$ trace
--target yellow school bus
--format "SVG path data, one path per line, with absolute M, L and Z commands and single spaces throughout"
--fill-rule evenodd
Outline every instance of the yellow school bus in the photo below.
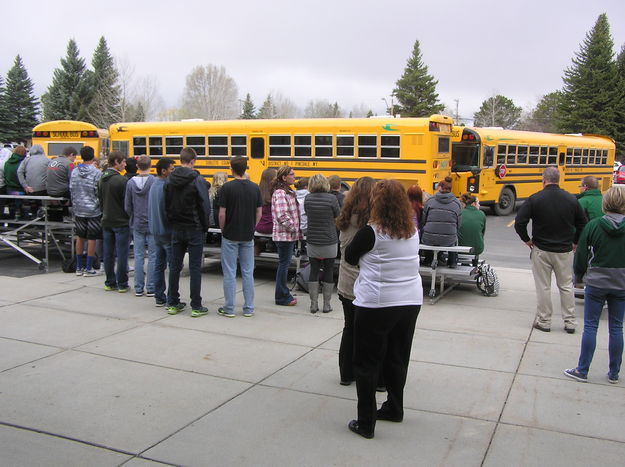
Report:
M 98 128 L 92 124 L 80 121 L 62 120 L 44 122 L 34 127 L 32 133 L 32 144 L 40 144 L 44 148 L 45 154 L 49 157 L 55 157 L 61 155 L 64 149 L 69 146 L 73 147 L 78 151 L 84 146 L 89 146 L 93 148 L 97 158 L 107 158 L 109 151 L 109 137 L 108 130 Z
M 450 162 L 452 118 L 441 115 L 433 115 L 426 118 L 302 119 L 149 122 L 117 123 L 110 126 L 111 148 L 129 156 L 149 155 L 154 165 L 159 158 L 166 157 L 177 158 L 183 146 L 192 147 L 198 155 L 197 170 L 208 179 L 217 171 L 225 171 L 230 174 L 229 158 L 238 155 L 247 156 L 250 178 L 258 183 L 263 169 L 287 164 L 293 167 L 298 178 L 320 173 L 327 176 L 335 174 L 340 176 L 344 182 L 350 183 L 362 176 L 370 176 L 376 179 L 391 178 L 397 179 L 407 186 L 418 183 L 424 191 L 433 192 L 438 182 L 450 173 Z
M 531 195 L 542 189 L 542 174 L 545 168 L 550 165 L 557 166 L 560 172 L 560 187 L 572 193 L 578 193 L 581 179 L 589 175 L 597 177 L 602 191 L 606 190 L 611 186 L 615 147 L 614 141 L 609 137 L 594 135 L 568 135 L 508 130 L 496 128 L 474 128 L 454 126 L 452 138 L 452 191 L 457 197 L 466 192 L 475 193 L 483 206 L 491 206 L 496 215 L 507 215 L 513 212 L 516 200 L 525 200 Z

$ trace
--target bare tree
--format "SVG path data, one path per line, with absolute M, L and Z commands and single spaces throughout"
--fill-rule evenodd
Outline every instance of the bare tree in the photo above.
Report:
M 158 89 L 158 81 L 153 75 L 147 75 L 137 82 L 134 100 L 135 105 L 142 107 L 144 113 L 145 121 L 151 121 L 155 120 L 158 114 L 164 109 L 165 105 L 164 101 Z
M 320 99 L 316 100 L 311 100 L 308 104 L 304 112 L 304 118 L 338 118 L 343 116 L 343 112 L 338 105 L 338 103 L 330 104 L 328 100 L 324 99 Z
M 371 110 L 369 106 L 364 103 L 359 103 L 361 104 L 354 105 L 352 108 L 351 113 L 351 117 L 354 118 L 366 118 L 368 114 Z
M 210 64 L 205 66 L 196 66 L 186 78 L 186 83 L 183 95 L 181 111 L 183 118 L 202 118 L 210 120 L 232 119 L 237 118 L 239 113 L 237 84 L 226 72 L 225 68 Z
M 133 82 L 135 71 L 135 66 L 126 57 L 122 58 L 117 57 L 116 60 L 116 66 L 119 74 L 118 81 L 120 88 L 120 117 L 122 121 L 126 121 L 133 120 L 135 112 L 133 106 L 134 95 Z
M 300 114 L 300 110 L 293 101 L 278 91 L 271 94 L 273 99 L 273 103 L 275 108 L 276 118 L 281 118 L 285 119 L 294 118 L 298 117 Z

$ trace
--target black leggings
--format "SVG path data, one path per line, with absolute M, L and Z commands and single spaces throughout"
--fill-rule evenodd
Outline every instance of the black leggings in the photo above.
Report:
M 333 276 L 333 272 L 335 258 L 327 258 L 323 259 L 319 258 L 309 258 L 311 267 L 310 271 L 309 282 L 317 282 L 319 279 L 319 273 L 321 268 L 323 271 L 322 282 L 330 283 L 334 282 Z

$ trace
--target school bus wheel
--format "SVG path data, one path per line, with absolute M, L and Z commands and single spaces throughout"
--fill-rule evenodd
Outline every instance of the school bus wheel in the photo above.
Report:
M 512 213 L 514 209 L 516 198 L 514 193 L 512 189 L 508 187 L 502 189 L 499 199 L 499 202 L 493 206 L 493 210 L 496 215 L 500 216 L 504 216 L 508 215 Z

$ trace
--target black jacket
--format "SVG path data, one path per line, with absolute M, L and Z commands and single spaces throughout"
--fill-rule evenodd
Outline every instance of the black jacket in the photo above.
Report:
M 208 230 L 211 208 L 208 193 L 208 185 L 204 179 L 197 171 L 187 167 L 178 167 L 171 174 L 165 187 L 165 202 L 167 218 L 172 228 L 178 230 L 187 229 L 198 230 L 196 229 Z
M 527 243 L 530 239 L 527 230 L 528 223 L 532 219 L 532 241 L 539 249 L 550 252 L 562 253 L 572 251 L 572 243 L 576 244 L 587 221 L 586 217 L 582 208 L 575 196 L 562 189 L 556 184 L 545 185 L 542 190 L 529 197 L 519 210 L 515 220 L 515 229 L 520 238 Z

